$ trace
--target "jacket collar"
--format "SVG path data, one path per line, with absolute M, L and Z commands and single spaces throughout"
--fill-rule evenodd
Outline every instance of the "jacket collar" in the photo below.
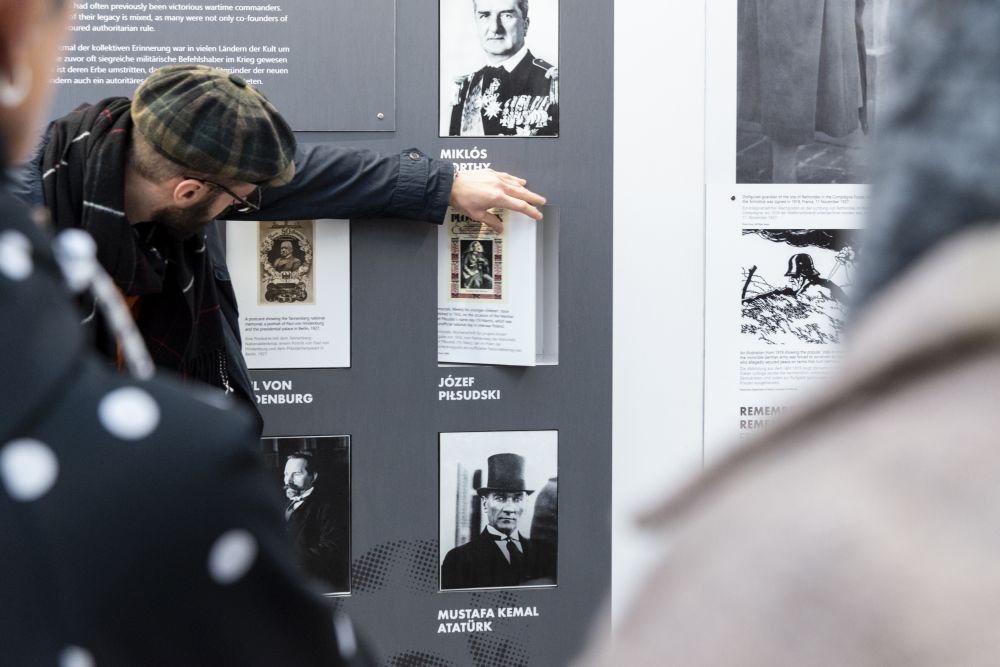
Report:
M 493 67 L 501 67 L 509 73 L 513 72 L 515 68 L 518 67 L 528 54 L 528 49 L 525 43 L 517 52 L 508 58 Z M 490 66 L 488 62 L 485 66 Z
M 871 301 L 848 333 L 843 367 L 845 380 L 884 373 L 911 360 L 925 358 L 948 348 L 953 349 L 965 342 L 989 340 L 1000 341 L 1000 224 L 972 228 L 943 243 Z

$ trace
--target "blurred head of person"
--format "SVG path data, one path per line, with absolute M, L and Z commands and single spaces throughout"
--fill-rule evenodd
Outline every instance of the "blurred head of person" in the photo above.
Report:
M 50 81 L 59 52 L 67 37 L 72 11 L 71 0 L 0 0 L 0 143 L 2 150 L 0 161 L 7 163 L 15 162 L 24 158 L 36 140 L 50 96 Z
M 1000 220 L 1000 78 L 1000 4 L 986 0 L 943 2 L 935 0 L 910 0 L 897 12 L 890 28 L 903 35 L 894 51 L 890 91 L 881 104 L 872 159 L 872 191 L 858 283 L 852 296 L 860 312 L 922 257 L 943 242 L 973 227 L 992 224 Z

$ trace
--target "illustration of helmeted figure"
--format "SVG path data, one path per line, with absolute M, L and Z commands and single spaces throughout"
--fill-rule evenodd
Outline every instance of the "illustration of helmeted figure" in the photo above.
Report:
M 492 289 L 494 285 L 490 260 L 487 256 L 483 244 L 477 240 L 472 242 L 462 257 L 462 264 L 461 285 L 463 289 Z
M 796 253 L 789 258 L 787 271 L 783 274 L 789 279 L 789 286 L 760 294 L 743 300 L 747 303 L 779 295 L 798 297 L 804 294 L 812 287 L 822 287 L 829 291 L 829 297 L 845 305 L 849 300 L 842 288 L 827 278 L 823 278 L 815 267 L 812 256 L 807 253 Z
M 524 43 L 529 23 L 526 0 L 474 0 L 473 4 L 481 42 L 488 64 L 475 72 L 456 78 L 448 136 L 558 136 L 558 69 L 541 58 L 536 58 Z

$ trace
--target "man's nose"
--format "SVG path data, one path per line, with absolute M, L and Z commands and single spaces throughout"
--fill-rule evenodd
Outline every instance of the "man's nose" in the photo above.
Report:
M 491 30 L 494 34 L 501 35 L 505 32 L 500 15 L 497 15 L 494 19 L 491 26 Z

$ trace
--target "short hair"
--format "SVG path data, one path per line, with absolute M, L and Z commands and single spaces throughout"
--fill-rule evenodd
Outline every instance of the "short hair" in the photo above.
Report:
M 163 155 L 138 131 L 133 131 L 127 158 L 128 167 L 138 173 L 144 178 L 154 183 L 159 184 L 176 177 L 189 176 L 208 179 L 219 182 L 228 187 L 238 185 L 237 182 L 187 168 Z M 215 183 L 207 182 L 206 186 L 212 189 L 217 189 Z
M 524 18 L 528 18 L 529 0 L 517 0 L 516 4 L 521 13 Z M 477 6 L 477 0 L 473 0 L 474 10 Z
M 313 453 L 308 451 L 300 450 L 286 456 L 285 462 L 294 459 L 301 459 L 307 462 L 307 469 L 311 472 L 315 472 L 314 463 L 315 458 Z

